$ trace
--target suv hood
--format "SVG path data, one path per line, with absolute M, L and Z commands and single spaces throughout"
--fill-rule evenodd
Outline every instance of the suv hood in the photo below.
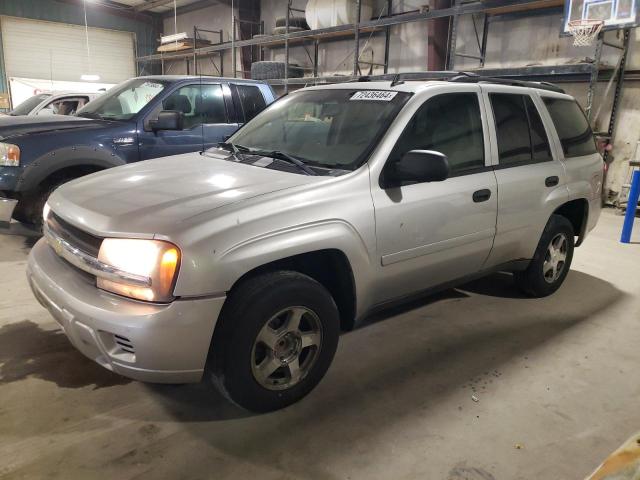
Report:
M 84 230 L 99 236 L 127 236 L 131 234 L 151 238 L 154 234 L 167 235 L 174 231 L 180 231 L 194 222 L 208 219 L 212 211 L 223 206 L 273 192 L 305 184 L 328 180 L 322 176 L 307 176 L 223 160 L 227 155 L 213 157 L 190 153 L 140 162 L 99 172 L 70 182 L 57 189 L 48 201 L 55 213 Z
M 15 116 L 8 115 L 0 117 L 0 140 L 27 134 L 41 133 L 83 127 L 90 127 L 111 125 L 111 122 L 72 116 L 55 115 L 43 117 L 35 116 Z

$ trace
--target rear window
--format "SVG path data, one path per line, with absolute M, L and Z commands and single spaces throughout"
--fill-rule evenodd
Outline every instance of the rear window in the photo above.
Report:
M 549 112 L 559 137 L 565 157 L 576 157 L 596 153 L 595 139 L 587 119 L 583 111 L 575 101 L 548 97 L 543 97 L 544 102 Z
M 244 115 L 245 122 L 247 122 L 253 118 L 265 108 L 266 108 L 266 103 L 262 94 L 258 87 L 245 85 L 236 85 L 236 86 Z

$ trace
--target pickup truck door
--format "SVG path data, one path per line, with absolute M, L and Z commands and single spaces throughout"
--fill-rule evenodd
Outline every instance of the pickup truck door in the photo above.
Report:
M 541 112 L 546 113 L 537 92 L 519 87 L 500 85 L 482 85 L 482 89 L 493 145 L 498 146 L 494 150 L 492 159 L 498 184 L 498 212 L 495 243 L 486 267 L 493 267 L 515 260 L 532 258 L 544 228 L 553 211 L 568 199 L 565 170 L 556 150 L 548 140 L 553 137 L 553 126 L 546 115 L 541 116 Z
M 378 179 L 372 180 L 372 194 L 375 211 L 378 254 L 382 276 L 376 292 L 377 300 L 382 301 L 401 296 L 476 273 L 481 269 L 491 250 L 495 233 L 497 206 L 496 178 L 490 164 L 490 144 L 479 86 L 467 85 L 451 91 L 444 89 L 434 93 L 419 106 L 398 140 L 388 159 L 387 164 L 400 158 L 408 151 L 417 149 L 438 151 L 447 155 L 451 168 L 451 176 L 442 182 L 416 183 L 385 189 L 380 186 Z
M 196 82 L 192 84 L 182 85 L 161 100 L 158 105 L 145 117 L 139 129 L 139 151 L 141 160 L 156 158 L 190 152 L 200 151 L 204 148 L 209 148 L 229 137 L 238 128 L 228 85 L 224 83 Z M 182 112 L 184 116 L 184 128 L 180 130 L 172 130 L 152 131 L 148 122 L 156 117 L 161 110 L 172 110 Z

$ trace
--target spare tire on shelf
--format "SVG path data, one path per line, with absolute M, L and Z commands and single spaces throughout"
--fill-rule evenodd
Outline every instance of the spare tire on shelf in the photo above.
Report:
M 251 68 L 251 78 L 256 80 L 279 79 L 283 79 L 285 76 L 285 63 L 276 61 L 260 61 L 252 63 Z M 304 76 L 304 69 L 297 65 L 289 64 L 288 78 L 300 78 Z
M 296 27 L 301 29 L 308 30 L 309 26 L 305 16 L 291 16 L 289 19 L 289 27 Z M 276 20 L 275 27 L 286 27 L 286 17 L 277 17 Z
M 278 35 L 287 33 L 286 25 L 281 27 L 276 27 L 272 30 L 273 35 Z M 290 26 L 289 29 L 289 33 L 301 31 L 307 30 L 300 27 L 296 27 Z

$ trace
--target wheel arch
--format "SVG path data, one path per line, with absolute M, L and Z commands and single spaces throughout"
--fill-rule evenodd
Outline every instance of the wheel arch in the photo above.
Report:
M 245 273 L 233 283 L 229 291 L 233 290 L 250 278 L 258 275 L 281 270 L 294 271 L 309 276 L 325 287 L 334 299 L 340 315 L 341 329 L 348 330 L 353 328 L 356 312 L 357 298 L 355 277 L 349 257 L 341 250 L 336 248 L 327 248 L 284 257 L 255 267 Z
M 580 246 L 585 236 L 588 223 L 589 207 L 589 202 L 584 197 L 566 202 L 558 207 L 553 213 L 553 214 L 565 217 L 572 225 L 575 233 L 578 238 L 575 244 L 576 247 Z

